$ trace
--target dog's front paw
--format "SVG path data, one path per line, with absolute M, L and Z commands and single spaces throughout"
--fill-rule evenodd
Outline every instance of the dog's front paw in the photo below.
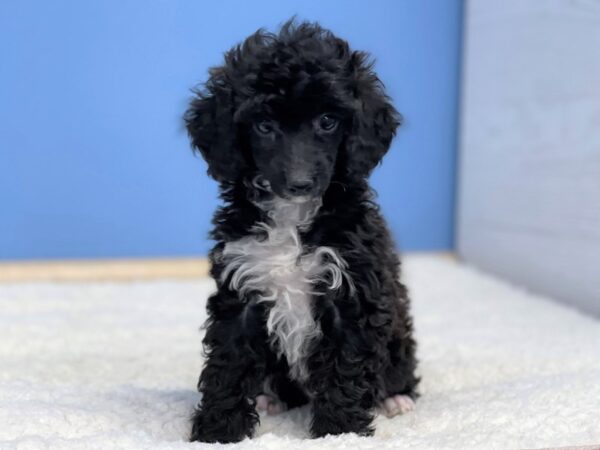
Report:
M 258 416 L 255 411 L 249 412 L 241 410 L 217 411 L 213 409 L 210 413 L 202 410 L 197 410 L 192 418 L 192 429 L 190 437 L 190 441 L 197 441 L 209 443 L 227 443 L 238 442 L 248 437 L 252 437 L 256 423 L 258 422 Z
M 327 435 L 336 435 L 346 433 L 355 433 L 362 436 L 373 436 L 374 430 L 371 425 L 372 421 L 372 415 L 367 411 L 358 408 L 352 411 L 331 410 L 326 413 L 313 412 L 313 419 L 311 427 L 311 435 L 315 438 L 323 437 Z

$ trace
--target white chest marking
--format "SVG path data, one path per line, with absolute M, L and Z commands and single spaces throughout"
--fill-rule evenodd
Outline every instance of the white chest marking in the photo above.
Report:
M 352 281 L 346 272 L 346 263 L 335 250 L 329 247 L 318 247 L 306 253 L 297 230 L 309 226 L 320 205 L 316 202 L 294 203 L 276 198 L 260 205 L 269 215 L 271 223 L 259 223 L 255 228 L 256 233 L 226 244 L 222 253 L 226 266 L 223 272 L 222 282 L 231 276 L 230 287 L 242 295 L 260 302 L 273 302 L 267 321 L 267 329 L 274 349 L 281 355 L 285 355 L 289 365 L 291 375 L 298 380 L 307 376 L 305 362 L 310 343 L 321 334 L 320 325 L 315 321 L 312 310 L 312 297 L 320 293 L 312 291 L 316 282 L 323 282 L 329 290 L 339 289 L 344 281 L 353 289 Z

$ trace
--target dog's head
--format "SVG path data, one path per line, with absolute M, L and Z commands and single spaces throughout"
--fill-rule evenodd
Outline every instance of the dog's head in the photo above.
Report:
M 276 35 L 260 30 L 226 53 L 224 65 L 212 69 L 204 90 L 198 90 L 185 116 L 186 125 L 194 147 L 199 150 L 208 163 L 210 175 L 223 184 L 232 183 L 243 177 L 259 179 L 263 186 L 281 197 L 296 201 L 322 195 L 334 177 L 346 182 L 356 177 L 366 178 L 388 150 L 401 118 L 384 93 L 382 84 L 372 70 L 367 54 L 350 50 L 348 44 L 316 24 L 304 23 L 297 25 L 290 21 Z

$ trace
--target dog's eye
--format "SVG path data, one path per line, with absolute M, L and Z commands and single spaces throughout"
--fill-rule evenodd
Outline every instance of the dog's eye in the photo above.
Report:
M 329 114 L 323 114 L 318 120 L 318 127 L 323 131 L 330 132 L 336 129 L 336 128 L 338 124 L 338 119 L 335 117 Z
M 263 121 L 256 122 L 254 125 L 255 130 L 259 133 L 264 135 L 268 135 L 274 131 L 274 126 L 272 122 L 267 120 L 261 120 Z

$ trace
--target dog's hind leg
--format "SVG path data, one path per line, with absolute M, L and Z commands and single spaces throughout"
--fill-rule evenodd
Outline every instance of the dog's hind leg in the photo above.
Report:
M 282 371 L 275 374 L 270 378 L 270 388 L 272 391 L 280 400 L 284 405 L 287 410 L 302 406 L 308 403 L 309 399 L 298 383 L 294 381 L 288 376 L 287 371 Z
M 409 412 L 415 409 L 415 401 L 408 395 L 402 395 L 398 394 L 386 398 L 383 402 L 380 407 L 383 413 L 389 418 L 393 417 L 400 414 L 404 414 Z
M 261 413 L 265 412 L 269 415 L 277 415 L 287 410 L 287 405 L 281 401 L 277 393 L 276 393 L 271 389 L 272 377 L 268 376 L 264 381 L 262 391 L 256 398 L 256 408 L 257 412 Z
M 269 415 L 275 415 L 279 414 L 287 409 L 285 404 L 279 400 L 279 398 L 275 396 L 267 394 L 259 394 L 256 398 L 256 409 L 258 413 L 265 412 Z
M 275 415 L 287 410 L 302 406 L 308 403 L 309 399 L 300 385 L 289 377 L 289 368 L 284 359 L 280 359 L 276 363 L 271 372 L 264 381 L 262 392 L 256 399 L 256 408 L 258 412 L 265 412 L 269 415 Z

